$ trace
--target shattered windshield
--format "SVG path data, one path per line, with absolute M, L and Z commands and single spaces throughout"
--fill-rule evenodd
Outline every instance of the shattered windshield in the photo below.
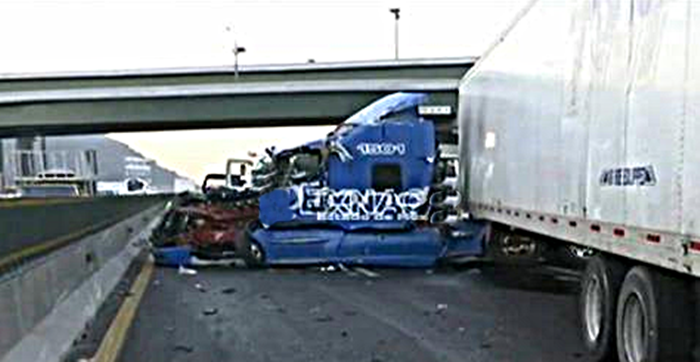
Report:
M 316 153 L 303 153 L 292 156 L 290 164 L 291 169 L 290 172 L 290 178 L 296 182 L 300 182 L 309 179 L 318 174 L 323 166 L 321 162 L 322 161 L 320 152 Z

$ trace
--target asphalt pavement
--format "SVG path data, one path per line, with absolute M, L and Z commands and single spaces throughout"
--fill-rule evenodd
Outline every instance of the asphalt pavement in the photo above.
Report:
M 575 271 L 546 266 L 509 266 L 473 265 L 455 269 L 448 267 L 433 270 L 389 269 L 355 269 L 323 271 L 319 267 L 251 270 L 223 268 L 200 269 L 196 276 L 180 275 L 176 269 L 160 268 L 155 272 L 130 331 L 120 360 L 124 362 L 139 361 L 371 361 L 585 361 L 575 326 L 578 276 Z

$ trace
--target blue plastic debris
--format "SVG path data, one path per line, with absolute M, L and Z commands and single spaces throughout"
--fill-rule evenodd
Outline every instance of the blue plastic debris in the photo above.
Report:
M 154 249 L 152 253 L 155 259 L 155 263 L 158 265 L 179 267 L 177 266 L 186 266 L 190 265 L 191 257 L 191 248 L 188 246 L 177 246 L 175 247 L 166 247 L 158 248 Z

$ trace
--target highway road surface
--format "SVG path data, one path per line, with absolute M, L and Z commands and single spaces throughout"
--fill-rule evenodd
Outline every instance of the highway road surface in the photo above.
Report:
M 200 269 L 196 276 L 179 275 L 177 269 L 157 268 L 144 295 L 120 357 L 122 362 L 141 361 L 353 361 L 381 362 L 393 361 L 585 361 L 575 326 L 577 275 L 575 271 L 548 266 L 523 267 L 483 265 L 430 270 L 372 269 L 352 268 L 327 272 L 317 267 L 251 270 L 222 268 Z

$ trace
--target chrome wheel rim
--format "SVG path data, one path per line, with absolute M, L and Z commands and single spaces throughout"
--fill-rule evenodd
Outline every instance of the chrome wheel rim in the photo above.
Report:
M 599 337 L 601 330 L 603 315 L 603 288 L 598 276 L 593 276 L 586 285 L 585 290 L 585 304 L 584 308 L 585 314 L 585 321 L 587 336 L 590 342 L 595 342 Z
M 255 261 L 259 262 L 262 261 L 263 254 L 262 251 L 258 245 L 254 243 L 251 243 L 250 247 L 250 251 L 251 255 Z
M 624 303 L 622 322 L 622 332 L 624 352 L 629 362 L 640 362 L 644 360 L 647 343 L 647 336 L 645 332 L 647 322 L 645 316 L 644 309 L 638 294 L 632 293 L 627 298 Z

